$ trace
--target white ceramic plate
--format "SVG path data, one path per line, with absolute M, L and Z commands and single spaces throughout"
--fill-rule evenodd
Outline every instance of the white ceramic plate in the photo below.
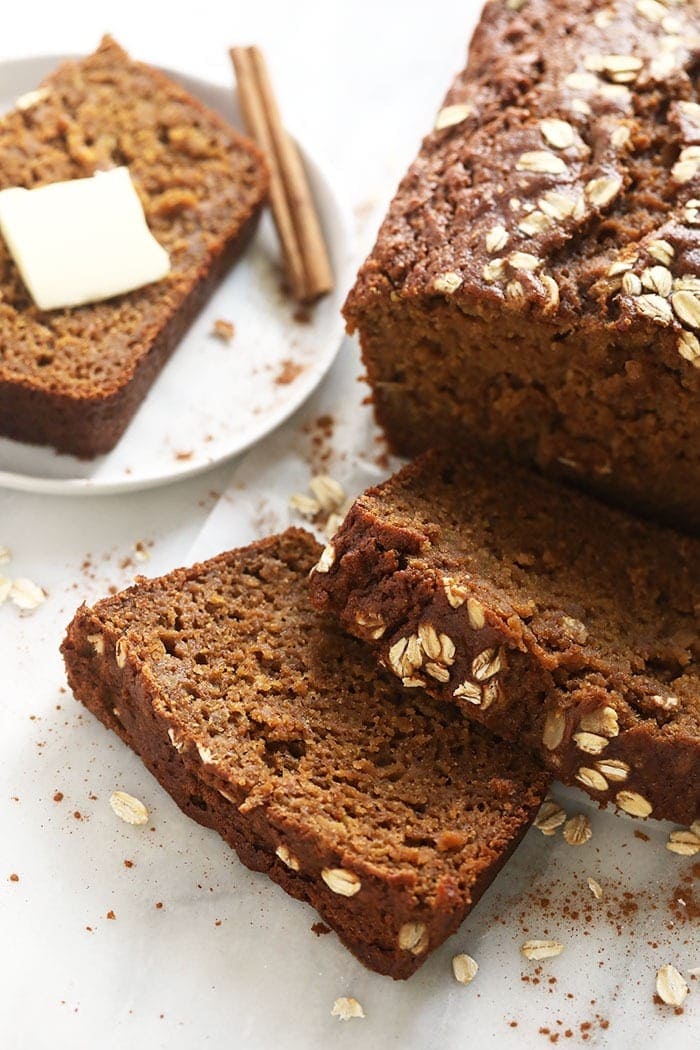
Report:
M 295 321 L 296 305 L 282 292 L 278 244 L 269 214 L 264 215 L 255 239 L 195 321 L 155 383 L 118 445 L 108 455 L 86 462 L 53 450 L 0 438 L 0 485 L 17 489 L 58 494 L 109 493 L 155 486 L 198 473 L 246 449 L 288 417 L 308 396 L 327 371 L 339 347 L 343 329 L 340 308 L 349 280 L 349 234 L 343 212 L 326 177 L 308 154 L 302 150 L 330 252 L 336 283 L 335 291 L 316 305 L 308 322 Z M 44 56 L 0 63 L 0 112 L 9 109 L 19 95 L 35 87 L 65 56 Z M 235 126 L 241 127 L 234 86 L 225 87 L 165 70 L 170 75 Z M 236 336 L 228 345 L 210 334 L 215 319 L 232 320 Z

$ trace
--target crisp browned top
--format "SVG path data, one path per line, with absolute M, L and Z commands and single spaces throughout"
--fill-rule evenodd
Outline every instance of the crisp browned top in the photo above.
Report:
M 34 306 L 4 244 L 0 239 L 0 379 L 23 383 L 53 392 L 75 395 L 107 393 L 127 382 L 163 325 L 178 308 L 226 242 L 234 236 L 265 195 L 267 180 L 264 164 L 256 148 L 164 75 L 130 59 L 114 41 L 106 37 L 97 51 L 85 60 L 66 62 L 47 79 L 30 108 L 17 108 L 0 120 L 0 188 L 37 185 L 86 176 L 115 166 L 128 165 L 151 230 L 171 257 L 171 274 L 164 280 L 104 303 L 43 313 Z
M 456 78 L 419 155 L 403 181 L 347 308 L 351 321 L 380 289 L 399 297 L 429 294 L 454 297 L 456 302 L 485 301 L 562 320 L 576 316 L 625 326 L 636 317 L 676 328 L 680 353 L 689 360 L 700 356 L 700 345 L 693 333 L 700 327 L 700 199 L 700 107 L 695 80 L 700 49 L 699 4 L 656 0 L 490 0 L 475 34 L 466 70 Z

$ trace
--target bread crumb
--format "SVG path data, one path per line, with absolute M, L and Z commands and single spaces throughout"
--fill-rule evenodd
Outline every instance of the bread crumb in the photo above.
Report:
M 234 337 L 235 333 L 235 327 L 233 323 L 224 319 L 217 319 L 214 322 L 211 332 L 211 335 L 226 343 L 230 343 Z
M 357 1000 L 351 997 L 340 997 L 335 1000 L 330 1014 L 337 1017 L 341 1020 L 348 1020 L 354 1018 L 364 1018 L 365 1016 L 363 1008 Z

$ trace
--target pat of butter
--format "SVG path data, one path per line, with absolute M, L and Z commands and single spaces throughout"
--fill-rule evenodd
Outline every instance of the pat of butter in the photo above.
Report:
M 165 277 L 170 269 L 169 255 L 149 231 L 141 204 L 126 167 L 120 167 L 85 178 L 54 183 L 31 190 L 15 187 L 0 191 L 0 229 L 24 282 L 36 305 L 43 310 L 71 307 L 103 300 L 138 288 Z

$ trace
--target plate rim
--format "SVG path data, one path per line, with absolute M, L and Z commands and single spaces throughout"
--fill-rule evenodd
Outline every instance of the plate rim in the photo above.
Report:
M 339 352 L 345 337 L 342 315 L 338 312 L 338 329 L 328 340 L 329 349 L 321 356 L 319 365 L 309 370 L 306 382 L 300 382 L 296 394 L 269 415 L 263 428 L 232 449 L 203 462 L 182 465 L 172 473 L 101 481 L 90 477 L 56 478 L 0 469 L 0 488 L 31 493 L 70 496 L 104 496 L 155 489 L 187 480 L 231 461 L 245 453 L 276 430 L 301 408 L 328 373 Z M 325 187 L 339 234 L 340 271 L 335 274 L 336 287 L 342 287 L 350 273 L 353 241 L 348 209 L 336 193 L 333 182 L 326 174 L 325 169 L 295 137 L 302 158 L 313 179 Z M 30 55 L 0 59 L 0 74 L 20 75 L 23 70 L 38 63 L 47 65 L 47 72 L 61 62 L 86 56 L 75 53 L 39 52 Z M 224 91 L 230 89 L 219 81 L 155 62 L 147 63 L 177 81 L 192 86 L 195 97 L 197 89 Z M 237 90 L 234 82 L 230 87 L 232 98 L 237 98 Z M 50 455 L 51 446 L 34 446 L 45 448 Z M 21 445 L 32 443 L 16 442 Z

